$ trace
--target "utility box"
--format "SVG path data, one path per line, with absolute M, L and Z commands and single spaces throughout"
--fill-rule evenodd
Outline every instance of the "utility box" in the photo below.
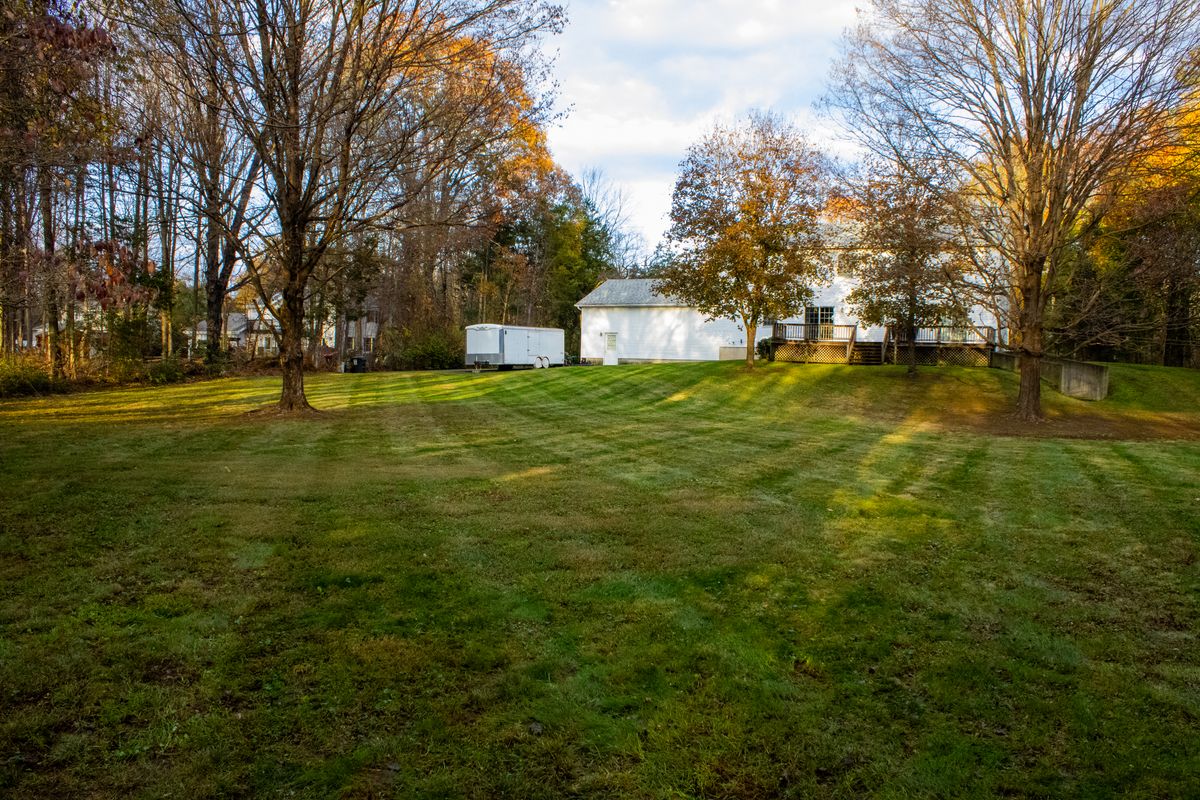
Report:
M 490 324 L 479 324 L 466 327 L 466 349 L 465 362 L 467 366 L 494 366 L 500 369 L 511 369 L 515 367 L 545 368 L 564 365 L 565 359 L 565 334 L 562 329 Z

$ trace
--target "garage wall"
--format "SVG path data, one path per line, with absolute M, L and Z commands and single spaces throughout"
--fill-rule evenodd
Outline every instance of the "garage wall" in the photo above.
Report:
M 695 309 L 672 307 L 584 307 L 581 311 L 581 358 L 600 361 L 604 356 L 604 333 L 614 332 L 618 333 L 618 358 L 624 360 L 644 360 L 663 361 L 680 360 L 699 361 L 719 359 L 721 346 L 745 346 L 746 338 L 740 324 L 732 320 L 716 320 L 709 322 Z M 759 338 L 769 338 L 770 330 L 759 329 Z

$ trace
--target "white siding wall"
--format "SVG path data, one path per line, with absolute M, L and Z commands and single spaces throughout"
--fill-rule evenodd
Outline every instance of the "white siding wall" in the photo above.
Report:
M 706 321 L 705 316 L 694 309 L 670 307 L 584 307 L 581 311 L 581 358 L 592 360 L 604 359 L 605 333 L 617 332 L 618 358 L 638 360 L 718 360 L 721 346 L 745 346 L 746 338 L 740 324 L 731 320 Z M 771 331 L 760 329 L 758 338 L 768 338 Z
M 867 327 L 859 322 L 846 303 L 846 297 L 858 284 L 857 279 L 846 276 L 836 276 L 828 286 L 816 288 L 810 305 L 818 307 L 823 306 L 834 306 L 834 325 L 849 325 L 858 324 L 857 341 L 882 341 L 885 329 L 881 326 Z M 993 314 L 980 306 L 970 308 L 969 317 L 973 325 L 982 326 L 1000 327 Z M 799 323 L 803 321 L 801 316 L 780 321 Z
M 830 306 L 834 307 L 834 325 L 853 325 L 859 322 L 857 317 L 852 314 L 850 309 L 846 304 L 846 296 L 858 283 L 856 279 L 840 275 L 834 277 L 829 285 L 815 288 L 814 297 L 810 304 L 815 307 Z M 867 327 L 860 325 L 857 334 L 858 341 L 882 341 L 885 329 L 881 326 Z M 802 322 L 802 315 L 785 321 L 789 322 Z

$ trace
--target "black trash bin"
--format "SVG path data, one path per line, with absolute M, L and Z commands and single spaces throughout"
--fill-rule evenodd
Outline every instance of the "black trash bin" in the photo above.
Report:
M 351 357 L 344 362 L 343 371 L 347 373 L 366 373 L 368 370 L 366 357 Z

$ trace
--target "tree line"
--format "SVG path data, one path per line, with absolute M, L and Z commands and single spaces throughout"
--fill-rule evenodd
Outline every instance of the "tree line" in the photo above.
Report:
M 232 305 L 248 299 L 271 323 L 285 377 L 280 410 L 307 409 L 303 388 L 304 365 L 322 363 L 329 328 L 344 354 L 348 325 L 369 314 L 382 330 L 374 344 L 397 362 L 430 339 L 452 339 L 465 323 L 482 320 L 578 326 L 571 304 L 605 275 L 631 266 L 620 196 L 599 176 L 569 177 L 546 149 L 546 128 L 554 119 L 550 65 L 537 45 L 564 25 L 563 8 L 541 0 L 157 0 L 89 5 L 57 0 L 6 0 L 0 27 L 0 349 L 37 351 L 54 375 L 72 377 L 191 347 L 202 330 L 207 360 L 220 362 L 227 341 L 223 327 Z

